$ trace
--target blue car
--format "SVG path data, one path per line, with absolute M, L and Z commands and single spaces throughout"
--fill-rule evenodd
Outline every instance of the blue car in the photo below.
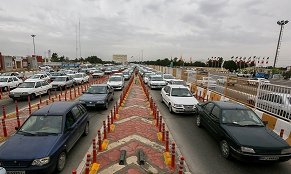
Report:
M 16 127 L 17 132 L 0 147 L 0 166 L 6 168 L 7 173 L 24 174 L 49 174 L 55 171 L 60 172 L 64 169 L 66 162 L 66 155 L 81 136 L 82 135 L 88 135 L 89 131 L 89 119 L 87 111 L 84 107 L 77 102 L 55 102 L 34 112 L 30 116 L 23 124 L 20 128 Z
M 95 84 L 91 86 L 90 86 L 86 92 L 82 92 L 84 93 L 79 100 L 79 101 L 83 106 L 88 107 L 97 107 L 99 106 L 105 108 L 103 109 L 108 109 L 109 102 L 113 100 L 114 96 L 114 90 L 110 85 L 106 84 Z

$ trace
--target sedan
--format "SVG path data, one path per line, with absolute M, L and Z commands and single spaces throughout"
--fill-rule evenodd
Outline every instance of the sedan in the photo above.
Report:
M 234 102 L 220 101 L 210 101 L 203 104 L 197 104 L 197 126 L 200 127 L 204 126 L 219 142 L 221 148 L 222 156 L 227 159 L 234 157 L 239 160 L 246 161 L 262 162 L 271 161 L 273 162 L 278 161 L 288 161 L 291 157 L 291 147 L 287 142 L 266 126 L 267 121 L 262 121 L 257 115 L 257 114 L 250 109 L 240 104 Z
M 107 84 L 114 88 L 114 89 L 119 90 L 117 89 L 122 90 L 124 86 L 124 81 L 123 77 L 117 76 L 113 76 L 109 78 Z
M 2 166 L 10 173 L 17 174 L 51 174 L 53 171 L 60 172 L 65 168 L 67 154 L 82 135 L 88 135 L 89 131 L 89 119 L 88 114 L 85 108 L 77 102 L 55 102 L 44 107 L 30 115 L 20 128 L 16 127 L 17 132 L 4 143 L 0 148 L 0 161 Z
M 248 80 L 247 79 L 247 84 L 250 85 L 258 86 L 260 82 L 261 83 L 266 84 L 270 84 L 270 81 L 264 78 L 260 78 L 254 77 L 256 78 L 252 78 Z
M 84 93 L 79 100 L 79 101 L 83 106 L 88 107 L 96 107 L 100 106 L 106 108 L 104 109 L 108 109 L 109 102 L 113 100 L 114 94 L 114 89 L 110 86 L 106 84 L 97 84 L 90 86 L 86 92 L 82 92 Z

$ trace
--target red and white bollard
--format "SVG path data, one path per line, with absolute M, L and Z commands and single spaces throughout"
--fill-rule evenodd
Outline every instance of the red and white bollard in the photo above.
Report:
M 55 89 L 55 97 L 57 100 L 57 95 L 56 88 Z
M 283 138 L 284 130 L 285 129 L 281 129 L 280 133 L 280 137 Z
M 97 151 L 96 144 L 96 140 L 97 139 L 93 138 L 93 159 L 92 163 L 97 163 Z
M 61 94 L 60 95 L 64 94 L 62 92 L 62 87 L 60 87 L 60 92 Z
M 71 87 L 70 85 L 70 93 L 69 91 L 70 96 L 70 100 L 72 100 Z
M 175 169 L 176 168 L 175 163 L 175 143 L 172 143 L 172 152 L 171 156 L 172 154 L 171 159 L 171 163 L 170 168 Z
M 46 100 L 46 105 L 48 105 L 48 100 Z
M 162 132 L 162 114 L 159 118 L 159 132 Z
M 114 116 L 114 120 L 116 120 L 116 106 L 114 104 L 114 110 L 113 108 Z
M 104 133 L 104 137 L 103 140 L 107 139 L 107 134 L 106 130 L 107 132 L 106 127 L 106 121 L 104 119 L 103 124 L 104 131 L 103 129 Z
M 107 119 L 107 123 L 108 133 L 112 132 L 110 130 L 110 118 L 108 114 Z
M 7 137 L 7 131 L 4 117 L 2 120 L 3 129 L 3 133 L 4 137 Z
M 19 113 L 17 100 L 15 100 L 16 111 L 17 123 L 18 127 L 20 127 L 20 122 Z
M 72 174 L 77 174 L 77 172 L 78 171 L 74 170 L 73 169 Z
M 61 101 L 61 95 L 59 95 L 59 101 Z
M 6 105 L 2 104 L 3 116 L 4 119 L 6 119 L 6 115 L 5 106 Z
M 42 104 L 41 92 L 39 95 L 39 103 Z
M 116 100 L 116 114 L 118 114 L 118 102 Z
M 51 92 L 52 91 L 48 90 L 49 98 L 50 101 L 51 99 Z
M 78 95 L 80 95 L 79 84 L 77 84 Z
M 77 94 L 76 96 L 76 92 L 75 83 L 74 86 L 74 96 L 76 99 Z
M 91 159 L 91 155 L 89 154 L 87 154 L 86 166 L 85 173 L 85 174 L 89 174 L 90 170 Z
M 166 134 L 166 147 L 165 152 L 169 152 L 169 132 L 167 129 Z
M 184 157 L 181 157 L 180 159 L 179 172 L 178 174 L 183 174 L 184 162 Z
M 162 141 L 164 144 L 165 140 L 165 123 L 162 123 Z
M 31 115 L 31 107 L 30 96 L 28 96 L 28 102 L 29 108 L 28 106 L 29 111 L 29 115 Z
M 102 131 L 98 130 L 98 151 L 101 152 L 103 151 L 102 146 L 101 132 Z
M 39 111 L 40 108 L 40 104 L 37 104 L 38 108 Z
M 113 125 L 114 124 L 113 119 L 114 121 L 114 117 L 112 109 L 111 110 L 111 124 Z
M 159 111 L 156 111 L 156 127 L 159 127 L 159 124 L 160 120 L 159 122 L 160 116 L 159 115 Z

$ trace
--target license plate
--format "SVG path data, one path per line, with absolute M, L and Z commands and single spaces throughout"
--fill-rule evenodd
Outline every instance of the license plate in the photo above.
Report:
M 260 160 L 270 161 L 274 161 L 279 159 L 279 157 L 260 157 Z
M 20 94 L 15 94 L 14 97 L 20 97 Z
M 6 170 L 7 174 L 25 174 L 25 171 L 7 171 Z
M 87 104 L 87 106 L 95 106 L 95 104 Z

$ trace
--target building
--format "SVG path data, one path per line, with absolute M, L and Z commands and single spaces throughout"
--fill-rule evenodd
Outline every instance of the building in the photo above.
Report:
M 123 64 L 123 65 L 127 63 L 127 55 L 113 55 L 113 60 L 114 62 Z

